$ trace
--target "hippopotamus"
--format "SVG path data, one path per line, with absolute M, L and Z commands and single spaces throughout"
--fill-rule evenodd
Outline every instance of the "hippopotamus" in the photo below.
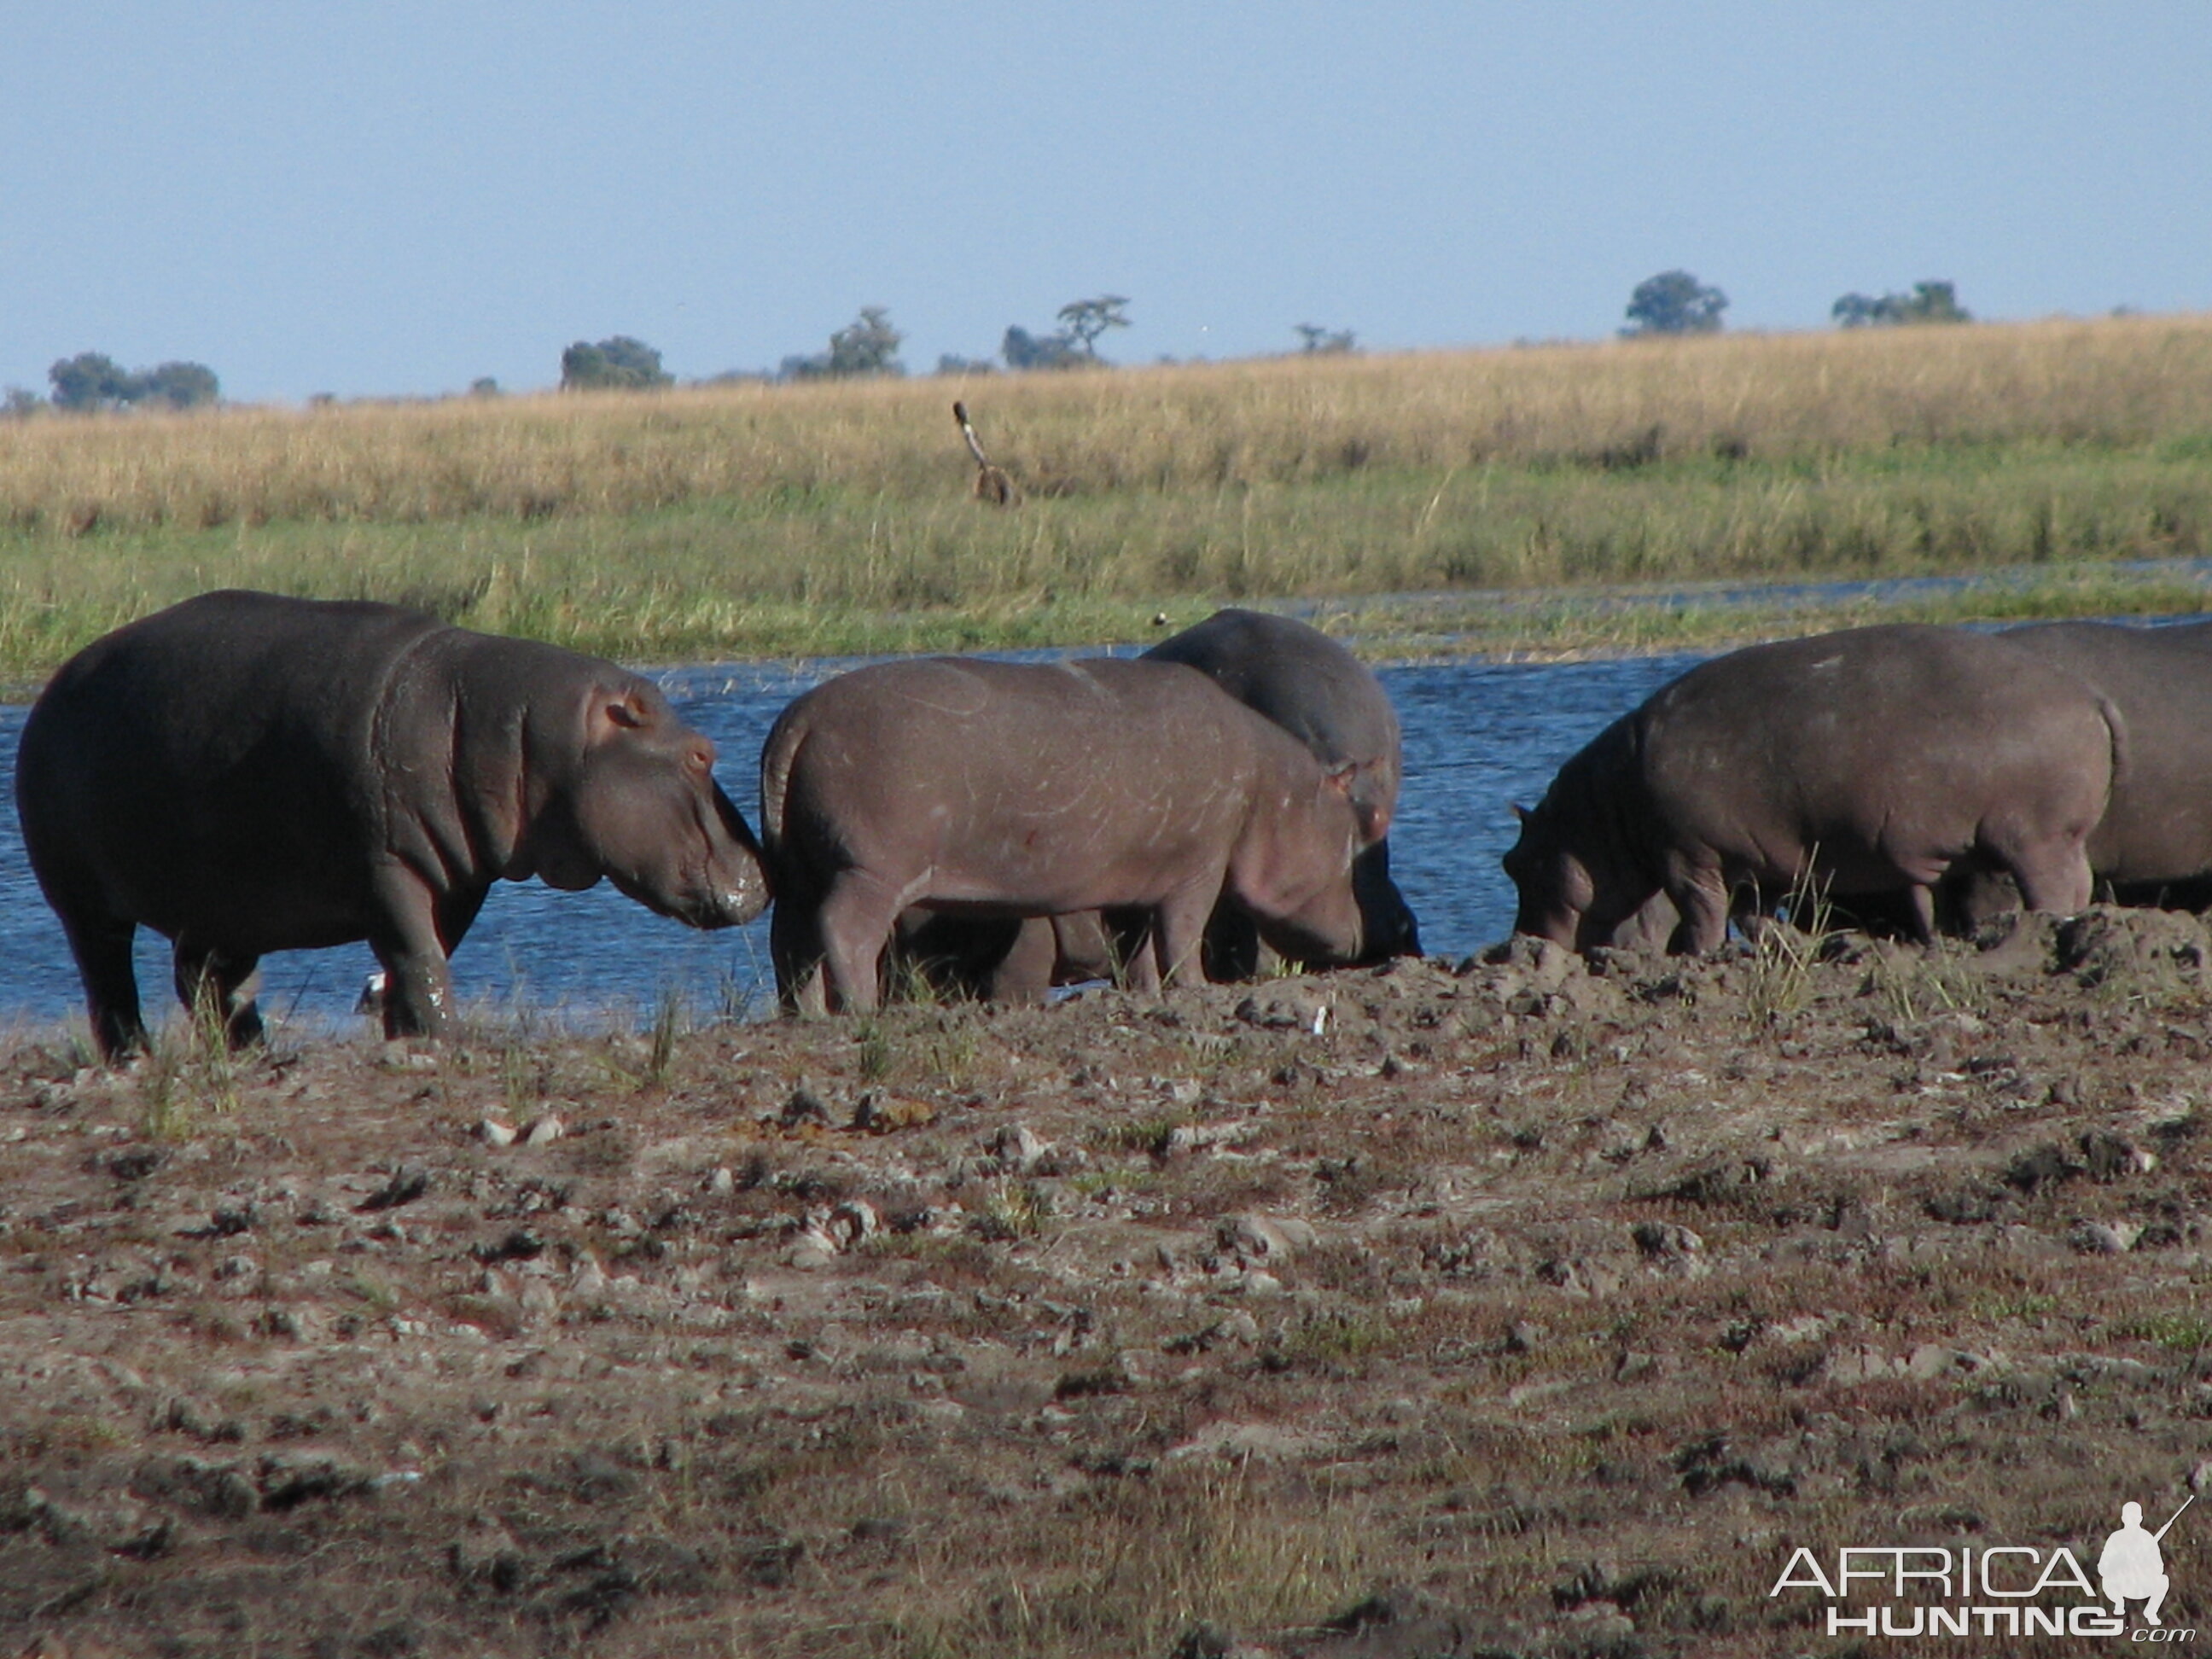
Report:
M 1389 874 L 1388 835 L 1401 787 L 1402 750 L 1399 721 L 1375 674 L 1334 640 L 1303 622 L 1271 614 L 1228 607 L 1163 641 L 1139 659 L 1186 664 L 1206 674 L 1224 690 L 1300 740 L 1326 767 L 1351 766 L 1350 795 L 1359 818 L 1362 845 L 1352 872 L 1369 958 L 1419 953 L 1416 920 Z M 987 923 L 963 916 L 911 914 L 901 919 L 898 943 L 902 954 L 935 986 L 1003 1000 L 1039 1000 L 1052 985 L 1113 976 L 1133 957 L 1127 931 L 1092 915 Z M 1262 963 L 1262 944 L 1252 921 L 1236 904 L 1224 902 L 1210 917 L 1203 945 L 1206 970 L 1218 979 L 1250 977 Z
M 787 706 L 768 736 L 762 758 L 762 836 L 776 900 L 770 940 L 780 992 L 787 1009 L 805 1013 L 877 1006 L 881 956 L 900 913 L 912 908 L 985 918 L 1021 919 L 1096 911 L 1148 923 L 1133 972 L 1139 989 L 1170 984 L 1194 968 L 1206 919 L 1224 892 L 1254 917 L 1262 939 L 1300 959 L 1354 961 L 1364 943 L 1350 869 L 1362 837 L 1350 766 L 1326 769 L 1297 740 L 1182 665 L 1100 659 L 1042 665 L 938 657 L 874 665 L 825 682 Z
M 16 801 L 32 866 L 66 931 L 83 982 L 95 1042 L 112 1059 L 144 1041 L 131 940 L 141 924 L 173 939 L 176 990 L 187 1004 L 212 991 L 238 1043 L 258 1036 L 255 965 L 264 953 L 368 940 L 388 976 L 381 1006 L 387 1036 L 447 1036 L 453 1018 L 447 963 L 495 880 L 539 878 L 560 890 L 587 889 L 604 877 L 647 908 L 699 928 L 740 924 L 765 909 L 769 894 L 757 841 L 713 776 L 714 745 L 680 720 L 653 684 L 612 664 L 543 644 L 470 632 L 408 608 L 228 591 L 207 593 L 125 626 L 90 645 L 61 667 L 32 709 L 20 740 Z
M 2088 858 L 2099 884 L 2123 902 L 2179 903 L 2197 908 L 2212 898 L 2212 622 L 2153 627 L 2091 623 L 2054 623 L 2015 627 L 1999 636 L 2083 680 L 2108 703 L 2123 731 L 2124 762 L 2113 773 L 2109 805 L 2088 842 Z
M 1503 861 L 1520 895 L 1516 930 L 1586 950 L 1650 924 L 1646 902 L 1662 890 L 1680 917 L 1668 942 L 1673 951 L 1710 951 L 1724 940 L 1732 895 L 1749 883 L 1775 893 L 1802 880 L 1843 897 L 1903 894 L 1917 938 L 1934 935 L 1934 887 L 1954 868 L 1990 867 L 2012 875 L 2029 907 L 2070 913 L 2090 900 L 2089 841 L 2105 811 L 2124 737 L 2112 707 L 2077 676 L 2011 640 L 1935 626 L 1899 624 L 1861 629 L 1741 649 L 1693 668 L 1612 725 L 1564 765 Z

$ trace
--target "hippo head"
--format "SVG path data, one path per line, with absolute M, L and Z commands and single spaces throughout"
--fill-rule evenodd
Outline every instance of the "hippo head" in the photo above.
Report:
M 1250 916 L 1262 939 L 1284 957 L 1309 963 L 1349 963 L 1368 959 L 1367 917 L 1354 878 L 1355 860 L 1362 847 L 1358 813 L 1350 797 L 1355 769 L 1347 765 L 1323 771 L 1314 768 L 1310 795 L 1285 800 L 1279 814 L 1263 815 L 1231 860 L 1227 892 Z
M 1353 890 L 1361 921 L 1363 961 L 1376 961 L 1391 957 L 1419 955 L 1420 947 L 1416 918 L 1389 872 L 1389 858 L 1388 840 L 1377 839 L 1358 853 L 1353 860 L 1352 874 Z
M 631 677 L 622 684 L 593 684 L 585 696 L 580 735 L 531 731 L 531 793 L 537 803 L 518 859 L 552 886 L 574 891 L 606 877 L 626 896 L 657 912 L 702 929 L 742 924 L 763 913 L 769 896 L 758 842 L 714 777 L 714 746 L 678 717 L 655 687 Z M 548 746 L 557 758 L 538 773 Z
M 1519 895 L 1514 931 L 1578 950 L 1615 943 L 1614 931 L 1635 915 L 1656 889 L 1656 882 L 1644 879 L 1626 859 L 1608 855 L 1585 836 L 1575 833 L 1551 793 L 1534 809 L 1514 808 L 1522 825 L 1519 836 L 1500 861 Z

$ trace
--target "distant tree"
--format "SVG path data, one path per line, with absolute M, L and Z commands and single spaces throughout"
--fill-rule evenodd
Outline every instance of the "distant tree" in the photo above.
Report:
M 131 376 L 131 401 L 163 404 L 179 410 L 215 405 L 220 399 L 219 379 L 210 368 L 197 362 L 172 361 Z
M 1009 368 L 1018 371 L 1068 369 L 1091 366 L 1098 361 L 1080 350 L 1073 336 L 1063 331 L 1038 337 L 1017 325 L 1010 325 L 1002 338 L 1001 355 Z
M 1832 318 L 1844 328 L 1971 322 L 1972 314 L 1958 303 L 1953 282 L 1931 280 L 1917 283 L 1911 294 L 1892 293 L 1875 298 L 1853 292 L 1839 298 L 1832 307 Z
M 834 377 L 896 377 L 906 372 L 896 354 L 904 337 L 890 323 L 886 307 L 864 307 L 855 321 L 831 335 L 828 371 Z
M 662 369 L 660 352 L 633 337 L 617 336 L 593 343 L 579 341 L 562 351 L 561 386 L 562 390 L 646 389 L 663 387 L 672 384 L 672 378 Z
M 123 406 L 131 400 L 133 378 L 106 355 L 86 351 L 69 359 L 58 360 L 49 369 L 53 404 L 57 408 L 85 412 Z
M 46 410 L 48 405 L 46 399 L 32 389 L 15 386 L 5 387 L 4 402 L 0 402 L 0 414 L 9 417 L 22 418 Z
M 498 398 L 502 392 L 495 377 L 483 376 L 471 380 L 468 394 L 473 398 Z
M 890 323 L 886 307 L 866 306 L 854 321 L 831 335 L 828 353 L 784 357 L 777 373 L 781 380 L 805 380 L 837 378 L 895 378 L 906 372 L 896 354 L 904 337 Z
M 995 374 L 998 369 L 998 364 L 989 358 L 971 358 L 954 354 L 940 354 L 935 372 L 939 376 L 951 376 Z
M 1620 331 L 1626 337 L 1719 332 L 1722 327 L 1722 315 L 1729 302 L 1718 288 L 1705 285 L 1688 271 L 1676 269 L 1648 278 L 1634 289 L 1625 313 L 1632 325 Z
M 1064 305 L 1056 314 L 1066 336 L 1074 341 L 1085 356 L 1097 362 L 1096 341 L 1109 329 L 1131 326 L 1129 320 L 1122 313 L 1129 301 L 1126 296 L 1106 295 Z
M 1309 355 L 1350 354 L 1356 349 L 1354 331 L 1348 330 L 1333 331 L 1312 324 L 1294 325 L 1294 331 L 1301 337 L 1304 352 Z

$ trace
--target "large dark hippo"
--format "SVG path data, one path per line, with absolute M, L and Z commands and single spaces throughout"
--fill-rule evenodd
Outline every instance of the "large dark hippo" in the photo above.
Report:
M 1400 794 L 1403 763 L 1400 722 L 1375 674 L 1338 642 L 1304 622 L 1234 607 L 1223 610 L 1145 653 L 1142 659 L 1185 664 L 1205 673 L 1232 696 L 1298 738 L 1326 767 L 1351 767 L 1350 796 L 1359 816 L 1362 843 L 1352 872 L 1370 958 L 1419 952 L 1416 920 L 1389 874 L 1388 834 Z M 1130 955 L 1127 934 L 1095 915 L 988 922 L 961 916 L 908 916 L 901 920 L 902 951 L 938 986 L 1006 1000 L 1037 1000 L 1053 985 L 1113 976 Z M 1209 920 L 1204 947 L 1206 969 L 1215 978 L 1249 977 L 1262 962 L 1261 940 L 1249 917 L 1232 902 L 1224 902 Z
M 1679 913 L 1670 949 L 1709 951 L 1724 939 L 1732 895 L 1748 883 L 1777 893 L 1802 878 L 1840 896 L 1904 893 L 1919 938 L 1933 934 L 1933 887 L 1954 867 L 1986 866 L 2010 873 L 2032 908 L 2071 912 L 2091 897 L 2087 841 L 2103 816 L 2122 738 L 2107 704 L 2077 677 L 2009 639 L 1929 626 L 1893 624 L 1752 647 L 1700 665 L 1616 721 L 1565 764 L 1504 861 L 1520 893 L 1516 930 L 1583 949 L 1612 942 L 1659 890 Z
M 444 1035 L 452 1019 L 447 961 L 495 880 L 540 878 L 558 889 L 583 890 L 605 876 L 630 897 L 696 927 L 726 927 L 759 915 L 769 897 L 757 842 L 713 778 L 714 747 L 678 720 L 653 684 L 611 664 L 540 644 L 468 632 L 404 608 L 219 591 L 185 602 L 104 636 L 63 665 L 30 713 L 21 739 L 16 800 L 33 869 L 69 933 L 100 1048 L 112 1058 L 144 1038 L 130 945 L 141 923 L 173 939 L 177 991 L 190 1004 L 204 982 L 222 999 L 237 1041 L 258 1033 L 252 987 L 260 955 L 368 939 L 386 971 L 386 1033 Z
M 768 737 L 762 760 L 763 839 L 777 896 L 771 945 L 784 1004 L 802 1013 L 876 1006 L 881 954 L 900 914 L 912 907 L 986 918 L 1042 917 L 1089 911 L 1139 915 L 1151 924 L 1133 975 L 1142 988 L 1172 981 L 1194 962 L 1206 919 L 1224 891 L 1253 915 L 1263 938 L 1288 954 L 1322 960 L 1358 959 L 1363 939 L 1349 871 L 1361 836 L 1349 769 L 1325 769 L 1298 741 L 1223 693 L 1203 675 L 1178 665 L 1099 659 L 1043 665 L 942 658 L 874 665 L 825 683 L 787 707 Z

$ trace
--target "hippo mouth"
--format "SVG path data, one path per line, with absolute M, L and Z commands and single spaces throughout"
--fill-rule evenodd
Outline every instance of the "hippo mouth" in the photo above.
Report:
M 712 931 L 739 925 L 758 913 L 760 906 L 748 907 L 747 894 L 738 890 L 687 893 L 675 897 L 616 876 L 610 878 L 619 891 L 653 912 L 699 931 Z

